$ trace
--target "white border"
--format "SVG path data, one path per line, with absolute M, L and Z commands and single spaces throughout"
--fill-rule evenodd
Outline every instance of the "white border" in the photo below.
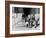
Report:
M 42 32 L 42 14 L 43 16 L 42 10 L 42 6 L 30 5 L 22 5 L 14 4 L 10 4 L 10 34 L 18 34 L 22 33 L 20 34 L 25 33 L 33 33 Z M 36 30 L 24 31 L 12 31 L 12 7 L 24 7 L 28 8 L 26 7 L 31 8 L 40 8 L 40 30 Z

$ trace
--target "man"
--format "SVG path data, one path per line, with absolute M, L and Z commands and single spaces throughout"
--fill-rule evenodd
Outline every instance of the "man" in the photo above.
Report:
M 29 21 L 28 16 L 30 13 L 30 8 L 23 8 L 24 13 L 23 17 L 24 15 L 26 27 L 30 26 L 28 24 L 28 19 Z

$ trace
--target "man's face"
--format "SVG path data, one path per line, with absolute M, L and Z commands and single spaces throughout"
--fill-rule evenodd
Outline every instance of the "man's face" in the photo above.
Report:
M 28 18 L 30 18 L 30 15 L 28 15 Z

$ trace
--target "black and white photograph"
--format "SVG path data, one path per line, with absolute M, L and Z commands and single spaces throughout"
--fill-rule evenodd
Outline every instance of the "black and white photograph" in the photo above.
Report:
M 22 32 L 22 33 L 26 33 L 29 32 L 29 33 L 31 32 L 31 33 L 38 32 L 42 31 L 42 26 L 41 25 L 42 24 L 41 18 L 43 17 L 39 15 L 43 15 L 41 13 L 42 12 L 42 7 L 41 6 L 32 6 L 33 5 L 29 6 L 28 4 L 26 7 L 25 5 L 18 5 L 16 6 L 16 5 L 11 5 L 11 11 L 10 12 L 11 15 L 10 16 L 11 16 L 12 20 L 11 21 L 12 24 L 11 24 L 11 30 L 17 33 L 21 33 Z M 40 21 L 41 21 L 41 22 Z M 40 24 L 41 23 L 41 24 Z
M 13 7 L 12 11 L 13 11 L 12 15 L 13 13 L 12 20 L 12 26 L 13 30 L 12 28 L 13 32 L 14 30 L 18 31 L 25 30 L 29 30 L 38 29 L 39 31 L 40 26 L 39 28 L 40 24 L 40 8 L 25 8 L 17 7 Z M 34 28 L 33 29 L 33 27 L 34 27 Z

